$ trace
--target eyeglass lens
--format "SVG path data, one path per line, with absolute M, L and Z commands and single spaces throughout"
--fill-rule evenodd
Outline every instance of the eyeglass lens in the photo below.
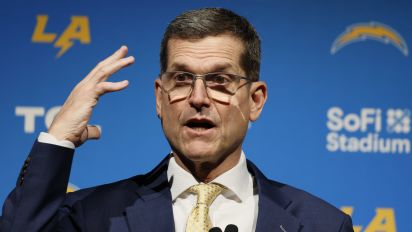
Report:
M 170 102 L 173 102 L 185 99 L 191 94 L 192 90 L 192 86 L 183 86 L 168 92 Z M 230 103 L 230 100 L 232 96 L 218 91 L 210 88 L 206 88 L 207 93 L 208 97 L 216 101 L 223 103 Z

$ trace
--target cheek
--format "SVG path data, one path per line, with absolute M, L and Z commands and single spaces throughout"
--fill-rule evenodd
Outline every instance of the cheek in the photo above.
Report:
M 249 121 L 248 116 L 247 104 L 237 105 L 239 104 L 232 104 L 228 106 L 218 107 L 217 106 L 217 110 L 219 114 L 221 122 L 221 129 L 224 136 L 230 139 L 232 137 L 238 137 L 244 134 L 247 129 Z
M 175 132 L 178 130 L 181 120 L 182 110 L 179 104 L 172 104 L 172 105 L 167 102 L 168 103 L 163 104 L 162 109 L 162 114 L 163 126 L 164 128 L 166 133 L 168 133 L 172 131 Z
M 231 117 L 235 117 L 238 121 L 235 123 L 240 124 L 248 124 L 249 120 L 249 114 L 250 112 L 248 99 L 244 96 L 241 99 L 233 97 L 231 103 L 231 110 L 232 114 Z

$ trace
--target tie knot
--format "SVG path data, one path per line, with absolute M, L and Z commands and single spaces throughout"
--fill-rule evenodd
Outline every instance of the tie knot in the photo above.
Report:
M 224 187 L 220 185 L 211 183 L 212 184 L 205 184 L 201 183 L 201 184 L 194 185 L 188 189 L 189 192 L 194 193 L 198 195 L 197 204 L 206 204 L 208 207 L 213 202 L 216 197 L 220 194 Z

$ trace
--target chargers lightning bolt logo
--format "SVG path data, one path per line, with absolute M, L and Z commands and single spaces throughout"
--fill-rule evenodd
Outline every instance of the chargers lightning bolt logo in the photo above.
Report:
M 402 52 L 406 56 L 408 56 L 408 48 L 406 43 L 402 36 L 398 33 L 392 28 L 384 24 L 376 22 L 372 22 L 368 23 L 362 23 L 354 24 L 348 27 L 346 31 L 339 35 L 332 45 L 330 53 L 334 54 L 347 45 L 353 43 L 363 41 L 370 39 L 376 40 L 386 44 L 390 43 Z
M 37 15 L 37 22 L 32 37 L 32 43 L 53 43 L 55 40 L 54 47 L 59 48 L 60 49 L 57 55 L 57 58 L 61 57 L 65 52 L 73 46 L 73 40 L 79 40 L 81 44 L 90 44 L 91 39 L 90 36 L 89 21 L 87 16 L 72 16 L 70 23 L 58 39 L 56 33 L 46 32 L 46 28 L 48 19 L 48 15 Z

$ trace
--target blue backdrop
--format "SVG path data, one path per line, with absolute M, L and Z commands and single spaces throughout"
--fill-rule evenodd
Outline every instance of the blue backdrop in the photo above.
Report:
M 179 0 L 142 2 L 132 1 L 2 1 L 0 12 L 1 89 L 0 94 L 0 138 L 2 150 L 0 157 L 0 201 L 3 201 L 14 185 L 21 166 L 39 132 L 47 130 L 47 126 L 71 90 L 96 64 L 123 44 L 128 45 L 130 53 L 136 57 L 136 63 L 112 77 L 115 80 L 129 79 L 129 89 L 102 98 L 93 115 L 92 123 L 102 126 L 104 136 L 98 141 L 90 141 L 76 151 L 70 182 L 80 188 L 106 183 L 148 171 L 170 151 L 155 113 L 154 80 L 159 72 L 159 47 L 162 34 L 169 21 L 183 11 L 203 7 L 227 7 L 248 18 L 260 33 L 263 53 L 261 79 L 267 82 L 269 98 L 261 118 L 250 127 L 244 148 L 247 157 L 255 162 L 270 178 L 296 186 L 319 196 L 352 215 L 356 231 L 412 232 L 410 220 L 412 202 L 411 139 L 410 124 L 412 104 L 412 67 L 408 47 L 412 42 L 412 4 L 408 1 L 371 0 L 357 1 L 277 1 L 215 0 L 211 1 Z

